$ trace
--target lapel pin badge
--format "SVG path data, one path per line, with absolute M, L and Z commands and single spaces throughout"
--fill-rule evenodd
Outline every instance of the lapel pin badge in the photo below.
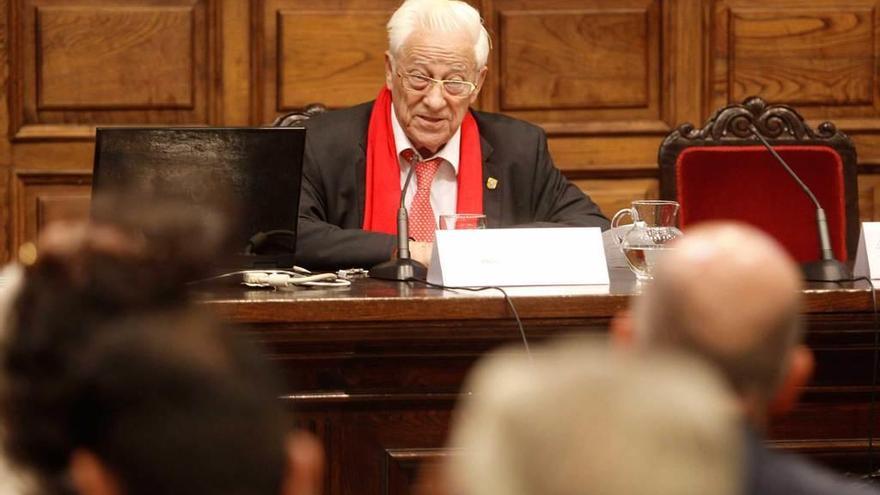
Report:
M 496 189 L 498 184 L 498 180 L 493 177 L 489 177 L 487 180 L 486 184 L 487 188 L 491 190 L 495 190 Z

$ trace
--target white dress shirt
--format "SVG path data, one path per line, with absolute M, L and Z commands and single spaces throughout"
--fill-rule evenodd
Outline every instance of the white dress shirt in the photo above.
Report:
M 443 161 L 434 177 L 431 190 L 430 201 L 435 217 L 435 222 L 439 222 L 439 216 L 445 214 L 455 214 L 457 205 L 457 191 L 458 187 L 457 178 L 460 156 L 461 129 L 459 128 L 438 153 L 430 157 L 422 157 L 424 161 L 437 157 L 442 158 Z M 415 150 L 415 146 L 410 142 L 396 116 L 393 105 L 391 105 L 392 124 L 396 149 L 400 166 L 400 178 L 401 190 L 403 189 L 411 164 L 402 157 L 402 153 L 409 149 Z M 416 180 L 415 175 L 411 180 L 405 199 L 405 205 L 409 211 L 416 192 Z

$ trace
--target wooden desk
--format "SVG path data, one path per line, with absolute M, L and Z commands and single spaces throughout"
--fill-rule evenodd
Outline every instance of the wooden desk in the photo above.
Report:
M 496 293 L 458 295 L 435 289 L 363 279 L 348 289 L 292 291 L 288 292 L 217 290 L 200 294 L 206 304 L 228 320 L 239 324 L 249 337 L 265 345 L 266 352 L 283 370 L 288 386 L 285 398 L 297 415 L 296 423 L 319 434 L 329 455 L 326 494 L 410 494 L 420 462 L 440 459 L 450 417 L 465 374 L 481 353 L 503 344 L 520 342 L 520 336 L 505 300 Z M 798 410 L 775 424 L 770 436 L 783 448 L 800 451 L 845 471 L 868 472 L 867 456 L 874 338 L 871 292 L 864 282 L 833 290 L 811 287 L 805 291 L 805 313 L 809 330 L 806 339 L 817 355 L 817 373 Z M 610 288 L 543 289 L 524 296 L 521 289 L 510 290 L 529 339 L 535 341 L 567 332 L 606 333 L 611 317 L 626 306 L 638 288 L 628 271 L 613 270 Z

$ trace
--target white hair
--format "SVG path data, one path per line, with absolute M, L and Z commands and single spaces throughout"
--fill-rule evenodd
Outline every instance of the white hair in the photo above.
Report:
M 545 348 L 535 347 L 533 361 L 508 349 L 491 354 L 476 366 L 463 389 L 474 393 L 465 397 L 456 412 L 450 437 L 451 445 L 462 453 L 450 458 L 447 473 L 452 493 L 467 495 L 567 495 L 586 492 L 592 495 L 630 495 L 649 492 L 655 495 L 732 495 L 739 492 L 744 457 L 739 413 L 720 378 L 702 362 L 686 356 L 655 353 L 639 357 L 610 352 L 602 343 L 567 339 Z
M 478 69 L 486 65 L 490 48 L 490 41 L 488 33 L 483 25 L 479 12 L 467 3 L 457 0 L 405 0 L 402 4 L 394 13 L 387 24 L 390 51 L 393 55 L 397 55 L 405 42 L 413 32 L 422 29 L 445 32 L 461 32 L 470 36 L 474 44 L 474 56 Z

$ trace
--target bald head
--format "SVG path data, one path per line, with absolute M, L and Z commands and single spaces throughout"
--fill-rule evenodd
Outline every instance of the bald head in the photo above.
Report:
M 743 224 L 709 224 L 691 229 L 656 267 L 655 278 L 635 304 L 634 324 L 637 341 L 645 345 L 671 346 L 696 352 L 720 367 L 736 390 L 743 394 L 757 394 L 767 399 L 774 393 L 784 372 L 790 350 L 800 341 L 799 311 L 801 282 L 798 269 L 781 247 L 764 233 Z

